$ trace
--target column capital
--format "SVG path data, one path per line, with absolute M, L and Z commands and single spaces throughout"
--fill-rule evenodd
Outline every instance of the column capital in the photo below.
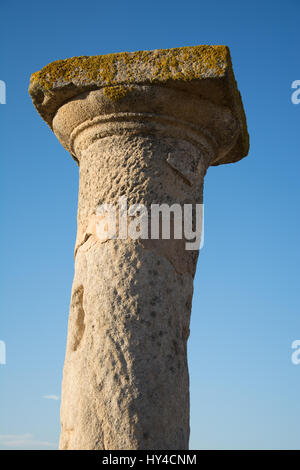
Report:
M 124 132 L 171 132 L 208 149 L 210 166 L 238 161 L 248 154 L 249 142 L 245 116 L 242 103 L 233 74 L 229 50 L 224 46 L 195 46 L 161 50 L 118 53 L 100 56 L 82 56 L 53 62 L 31 76 L 29 91 L 35 106 L 42 117 L 54 131 L 61 142 L 77 161 L 79 159 L 80 145 L 76 140 L 80 133 L 84 132 L 87 140 L 92 128 L 99 135 Z

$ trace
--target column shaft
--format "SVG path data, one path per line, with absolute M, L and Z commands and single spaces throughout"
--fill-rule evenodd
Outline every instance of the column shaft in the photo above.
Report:
M 80 177 L 78 223 L 79 234 L 76 251 L 75 274 L 72 292 L 67 349 L 64 371 L 61 416 L 62 428 L 60 449 L 187 449 L 189 437 L 189 382 L 186 345 L 189 332 L 190 314 L 193 286 L 193 277 L 198 253 L 185 250 L 182 240 L 98 240 L 95 228 L 97 204 L 109 202 L 117 205 L 120 196 L 127 196 L 128 204 L 141 203 L 150 208 L 151 203 L 202 203 L 202 177 L 197 181 L 197 192 L 166 162 L 166 157 L 179 147 L 188 151 L 190 144 L 174 138 L 142 135 L 120 136 L 99 138 L 82 151 L 80 157 Z M 86 136 L 81 135 L 81 142 L 86 140 Z

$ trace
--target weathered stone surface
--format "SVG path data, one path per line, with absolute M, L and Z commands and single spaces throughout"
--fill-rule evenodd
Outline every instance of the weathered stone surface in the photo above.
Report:
M 186 349 L 189 329 L 193 282 L 198 252 L 185 250 L 184 240 L 122 240 L 98 239 L 96 232 L 98 204 L 108 203 L 118 206 L 119 197 L 126 196 L 129 204 L 191 204 L 202 203 L 203 181 L 208 166 L 238 160 L 248 152 L 248 138 L 242 106 L 233 76 L 228 49 L 222 46 L 199 46 L 172 50 L 116 54 L 109 56 L 75 58 L 51 64 L 32 76 L 30 91 L 38 110 L 79 164 L 80 177 L 78 211 L 78 231 L 75 250 L 75 276 L 72 290 L 67 347 L 63 380 L 61 415 L 61 449 L 187 449 L 189 436 L 189 382 Z
M 58 108 L 68 100 L 81 93 L 95 89 L 104 88 L 105 95 L 112 101 L 118 101 L 131 91 L 131 84 L 155 84 L 190 92 L 188 93 L 208 100 L 214 104 L 228 107 L 238 121 L 241 130 L 235 146 L 227 153 L 226 158 L 211 164 L 213 165 L 238 161 L 248 154 L 249 141 L 243 107 L 234 77 L 229 50 L 227 46 L 217 46 L 201 45 L 198 46 L 149 51 L 125 52 L 99 56 L 89 56 L 75 57 L 50 63 L 40 71 L 33 74 L 30 83 L 30 93 L 35 106 L 45 121 L 52 127 L 52 120 Z

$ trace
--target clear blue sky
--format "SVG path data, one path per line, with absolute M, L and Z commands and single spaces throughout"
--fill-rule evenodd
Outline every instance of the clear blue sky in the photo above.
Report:
M 53 60 L 76 56 L 204 44 L 225 44 L 230 47 L 235 73 L 245 106 L 251 142 L 250 156 L 236 164 L 210 168 L 205 180 L 205 244 L 200 253 L 195 284 L 189 354 L 191 385 L 191 449 L 300 448 L 299 426 L 300 414 L 300 367 L 291 363 L 291 343 L 300 337 L 300 317 L 299 278 L 300 270 L 299 173 L 300 169 L 299 146 L 300 106 L 291 103 L 291 83 L 300 78 L 299 34 L 300 0 L 244 1 L 230 0 L 200 1 L 84 1 L 13 1 L 1 0 L 0 77 L 7 84 L 7 105 L 0 105 L 1 141 L 0 209 L 1 213 L 1 304 L 0 337 L 7 345 L 7 364 L 0 367 L 0 448 L 56 448 L 59 434 L 59 400 L 45 399 L 46 395 L 59 395 L 65 350 L 68 311 L 73 271 L 73 251 L 75 239 L 78 180 L 78 167 L 35 111 L 27 92 L 30 74 Z

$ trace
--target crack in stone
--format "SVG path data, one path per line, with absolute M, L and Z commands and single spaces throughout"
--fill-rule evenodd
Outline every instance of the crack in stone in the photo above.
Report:
M 75 316 L 75 322 L 73 335 L 73 339 L 72 350 L 75 351 L 79 348 L 84 334 L 85 328 L 85 314 L 83 306 L 83 296 L 84 290 L 82 285 L 77 289 L 76 289 L 73 295 L 71 307 L 73 309 Z

